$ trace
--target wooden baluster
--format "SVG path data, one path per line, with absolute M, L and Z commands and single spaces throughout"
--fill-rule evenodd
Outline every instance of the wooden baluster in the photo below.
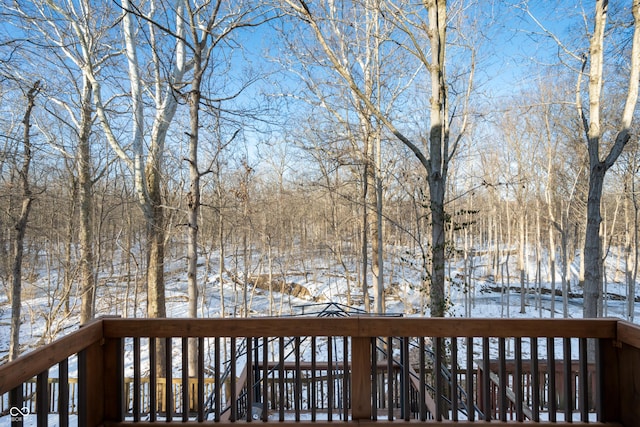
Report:
M 253 404 L 254 400 L 253 381 L 253 377 L 252 373 L 253 369 L 253 348 L 252 339 L 249 337 L 245 338 L 246 342 L 246 364 L 245 368 L 246 376 L 245 374 L 246 392 L 246 421 L 250 423 L 253 419 Z
M 184 422 L 188 421 L 189 417 L 189 412 L 190 408 L 189 401 L 189 392 L 190 394 L 189 385 L 189 343 L 188 345 L 189 337 L 182 337 L 181 341 L 182 355 L 181 361 L 182 363 L 182 373 L 181 377 L 182 397 L 181 401 L 182 411 L 182 421 Z
M 311 393 L 311 421 L 314 422 L 316 421 L 317 409 L 317 401 L 318 403 L 317 394 L 316 372 L 317 348 L 317 340 L 315 336 L 311 338 L 311 386 L 312 384 Z
M 582 422 L 588 422 L 590 386 L 588 372 L 587 349 L 587 338 L 580 338 L 579 343 L 579 391 L 581 419 Z
M 252 368 L 250 373 L 253 377 L 253 391 L 254 395 L 253 399 L 254 403 L 260 403 L 262 400 L 260 382 L 260 377 L 261 375 L 259 366 L 260 354 L 260 337 L 252 337 L 253 345 L 253 361 Z M 254 420 L 259 420 L 263 414 L 255 414 L 254 415 L 252 411 L 252 416 L 254 416 Z
M 541 391 L 540 386 L 539 367 L 538 348 L 538 341 L 537 337 L 531 337 L 531 341 L 532 377 L 532 411 L 533 419 L 532 421 L 536 422 L 540 422 L 540 395 Z
M 300 360 L 300 337 L 296 336 L 294 339 L 294 354 L 295 358 L 294 395 L 294 403 L 295 421 L 298 422 L 300 421 L 301 390 L 301 383 Z
M 442 353 L 443 347 L 443 341 L 441 337 L 437 337 L 434 339 L 435 351 L 435 359 L 433 369 L 433 374 L 435 381 L 435 403 L 436 401 L 435 410 L 435 418 L 438 422 L 442 421 L 444 409 L 442 370 L 441 369 L 443 363 L 442 361 L 443 357 Z
M 197 421 L 200 422 L 204 421 L 204 411 L 205 389 L 204 367 L 205 341 L 204 337 L 198 337 L 198 347 L 197 370 L 197 399 L 196 403 L 197 407 Z
M 236 338 L 231 336 L 230 343 L 230 348 L 231 352 L 230 357 L 230 400 L 227 405 L 230 405 L 231 411 L 230 421 L 234 422 L 237 421 L 238 414 L 237 413 L 237 389 L 236 391 L 237 383 L 237 371 Z
M 65 359 L 58 363 L 59 379 L 59 390 L 58 403 L 59 423 L 59 427 L 69 427 L 69 390 L 68 359 Z
M 23 397 L 23 384 L 21 384 L 9 391 L 9 408 L 21 408 L 25 407 Z M 21 418 L 15 421 L 12 420 L 12 427 L 22 427 L 24 420 Z
M 410 368 L 409 349 L 409 337 L 401 337 L 401 357 L 403 370 L 402 371 L 402 383 L 401 396 L 402 416 L 405 421 L 410 421 L 410 392 L 411 388 L 410 381 L 410 373 L 409 366 Z
M 343 420 L 347 421 L 349 416 L 349 409 L 350 405 L 349 400 L 349 383 L 350 385 L 349 376 L 349 343 L 347 337 L 342 337 L 343 347 L 343 357 L 342 394 Z M 368 359 L 364 360 L 365 366 L 369 358 L 367 352 L 367 358 Z M 367 419 L 370 419 L 370 415 L 369 413 Z M 370 380 L 369 385 L 370 387 Z
M 174 398 L 173 394 L 172 357 L 172 337 L 168 337 L 164 340 L 166 341 L 165 350 L 166 371 L 165 388 L 165 417 L 168 422 L 172 421 L 173 417 L 173 402 Z
M 491 390 L 490 369 L 489 337 L 483 337 L 482 341 L 483 365 L 482 392 L 483 400 L 482 405 L 483 403 L 484 420 L 490 421 L 492 417 L 491 413 L 492 411 L 492 395 Z
M 451 370 L 450 368 L 451 375 L 451 393 L 450 393 L 452 401 L 451 409 L 452 415 L 452 419 L 454 422 L 458 421 L 459 402 L 458 383 L 458 368 L 457 364 L 458 358 L 458 354 L 457 337 L 451 337 Z
M 565 421 L 569 421 L 572 420 L 573 403 L 572 392 L 572 371 L 571 348 L 571 338 L 563 338 L 563 362 L 564 366 L 563 377 L 564 388 L 565 414 Z
M 467 355 L 466 378 L 466 389 L 467 399 L 466 403 L 467 413 L 467 417 L 469 421 L 475 421 L 475 410 L 474 387 L 474 383 L 473 379 L 474 375 L 473 360 L 474 352 L 473 354 L 474 341 L 473 337 L 467 337 Z
M 263 366 L 262 375 L 262 409 L 261 420 L 266 422 L 268 418 L 269 399 L 268 388 L 269 365 L 268 360 L 268 347 L 269 341 L 268 337 L 263 337 L 262 340 L 263 341 L 262 348 L 262 362 Z
M 215 422 L 220 422 L 221 417 L 221 413 L 222 393 L 224 386 L 221 375 L 221 369 L 220 365 L 221 361 L 221 346 L 220 337 L 215 337 L 214 344 L 214 372 L 215 380 L 214 403 L 215 409 L 214 414 L 214 418 Z
M 425 338 L 420 336 L 419 341 L 419 357 L 420 361 L 419 376 L 419 415 L 421 421 L 425 421 L 427 416 L 426 400 L 426 361 L 425 352 L 426 354 Z
M 133 399 L 132 412 L 133 410 L 133 422 L 140 422 L 141 407 L 140 402 L 140 386 L 141 368 L 140 345 L 140 337 L 134 337 L 133 340 Z M 124 409 L 128 411 L 129 407 Z
M 48 424 L 49 409 L 48 407 L 49 401 L 48 378 L 48 371 L 44 371 L 37 375 L 36 382 L 36 404 L 37 426 L 40 427 L 46 427 Z
M 284 337 L 279 337 L 279 364 L 278 368 L 279 400 L 279 421 L 284 421 L 285 415 L 285 372 L 284 368 L 285 356 L 285 350 Z
M 371 366 L 371 395 L 370 399 L 372 407 L 371 412 L 371 420 L 377 420 L 378 401 L 377 397 L 378 389 L 378 369 L 377 365 L 378 357 L 377 345 L 378 339 L 377 337 L 372 337 L 369 344 L 370 348 L 371 358 L 370 362 Z
M 499 385 L 498 383 L 499 391 L 498 403 L 499 409 L 499 418 L 502 422 L 507 421 L 507 392 L 506 394 L 507 384 L 506 358 L 505 338 L 501 337 L 499 340 L 498 360 L 499 370 Z
M 547 337 L 547 352 L 548 380 L 549 384 L 548 391 L 548 402 L 549 420 L 554 424 L 557 420 L 557 401 L 556 378 L 555 348 L 555 339 L 552 337 Z
M 387 391 L 387 397 L 388 421 L 394 421 L 394 383 L 395 379 L 393 359 L 393 337 L 387 337 L 387 384 L 388 382 Z
M 157 419 L 158 405 L 159 403 L 157 398 L 158 394 L 157 374 L 156 365 L 157 367 L 156 352 L 156 337 L 149 337 L 148 343 L 149 359 L 149 399 L 150 407 L 149 420 L 154 423 Z
M 333 401 L 334 397 L 333 360 L 333 352 L 332 345 L 333 337 L 329 336 L 327 338 L 327 357 L 328 361 L 327 380 L 328 381 L 327 388 L 327 412 L 328 421 L 332 421 L 333 417 Z
M 20 408 L 20 410 L 25 407 L 23 398 L 22 394 L 23 390 L 23 384 L 22 384 L 12 389 L 9 393 L 9 408 Z M 24 425 L 24 421 L 21 417 L 15 419 L 15 422 L 12 418 L 11 423 L 12 427 L 21 427 Z
M 513 384 L 515 395 L 516 415 L 517 421 L 521 422 L 524 421 L 523 401 L 524 397 L 522 379 L 523 379 L 522 364 L 522 339 L 516 336 L 514 345 L 515 349 L 515 371 Z

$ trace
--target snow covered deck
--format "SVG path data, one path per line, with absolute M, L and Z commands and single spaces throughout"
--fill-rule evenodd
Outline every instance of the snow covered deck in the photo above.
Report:
M 533 424 L 640 426 L 640 327 L 614 319 L 568 320 L 390 318 L 356 316 L 345 318 L 160 319 L 101 318 L 51 344 L 0 367 L 0 425 L 103 426 L 200 423 L 224 424 L 253 423 L 261 425 L 350 423 L 374 425 L 413 422 L 465 426 L 497 423 L 502 426 Z

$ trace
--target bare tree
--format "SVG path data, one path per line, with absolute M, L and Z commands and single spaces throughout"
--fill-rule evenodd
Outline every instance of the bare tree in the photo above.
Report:
M 345 62 L 330 42 L 331 35 L 323 23 L 333 17 L 339 5 L 332 0 L 328 0 L 312 7 L 304 0 L 284 0 L 290 11 L 309 26 L 335 72 L 346 84 L 355 97 L 365 106 L 369 112 L 393 134 L 396 139 L 410 149 L 425 170 L 429 187 L 429 208 L 431 217 L 432 268 L 431 272 L 430 305 L 432 316 L 441 317 L 445 312 L 445 297 L 444 293 L 445 271 L 445 226 L 447 219 L 445 212 L 445 198 L 446 182 L 449 164 L 466 129 L 466 102 L 456 137 L 451 140 L 450 133 L 451 124 L 448 97 L 449 89 L 445 71 L 447 22 L 447 4 L 445 0 L 430 0 L 418 6 L 403 2 L 386 2 L 378 6 L 405 37 L 401 44 L 417 59 L 418 64 L 429 73 L 430 83 L 429 98 L 430 102 L 428 132 L 424 142 L 407 135 L 395 125 L 391 117 L 372 101 L 354 73 L 351 64 Z M 470 93 L 473 74 L 473 63 L 470 70 L 466 94 Z M 425 9 L 429 19 L 424 19 Z M 422 43 L 428 39 L 428 45 Z
M 12 272 L 11 302 L 12 308 L 10 341 L 9 346 L 9 361 L 17 358 L 19 354 L 21 314 L 22 268 L 25 236 L 33 199 L 29 176 L 30 166 L 33 156 L 31 138 L 31 116 L 35 103 L 35 99 L 40 90 L 40 82 L 36 81 L 26 94 L 27 104 L 22 122 L 24 128 L 23 133 L 23 158 L 22 165 L 18 173 L 22 190 L 22 197 L 21 210 L 15 224 L 16 235 L 15 237 Z
M 104 60 L 118 53 L 111 51 L 103 58 L 94 56 L 92 49 L 95 35 L 104 32 L 104 28 L 95 28 L 91 26 L 94 22 L 89 16 L 99 12 L 92 3 L 83 0 L 76 9 L 66 10 L 55 4 L 49 5 L 69 23 L 78 46 L 78 51 L 71 51 L 67 44 L 63 43 L 70 34 L 66 34 L 58 46 L 65 54 L 82 72 L 91 88 L 94 106 L 105 136 L 114 151 L 132 172 L 135 193 L 147 223 L 148 242 L 147 285 L 147 309 L 149 317 L 164 317 L 166 313 L 164 298 L 164 265 L 165 223 L 161 197 L 162 159 L 167 132 L 177 107 L 177 99 L 174 93 L 175 84 L 182 81 L 186 69 L 183 37 L 175 39 L 173 64 L 168 68 L 160 57 L 161 51 L 157 28 L 150 24 L 146 35 L 151 43 L 150 61 L 153 79 L 149 92 L 155 105 L 155 113 L 148 150 L 145 150 L 145 108 L 143 99 L 144 85 L 139 56 L 138 37 L 140 28 L 136 26 L 134 12 L 142 13 L 127 0 L 123 0 L 122 29 L 128 68 L 132 122 L 130 145 L 121 141 L 113 127 L 116 121 L 103 98 L 102 79 L 100 72 L 105 66 Z M 176 34 L 183 35 L 185 22 L 182 4 L 167 13 L 174 16 Z M 147 19 L 157 12 L 155 1 L 150 3 Z M 161 77 L 167 68 L 167 78 Z
M 95 266 L 93 218 L 94 211 L 93 188 L 96 179 L 93 170 L 94 165 L 91 152 L 91 137 L 93 130 L 94 115 L 92 109 L 92 98 L 91 85 L 86 76 L 81 76 L 78 97 L 79 113 L 75 112 L 72 103 L 51 95 L 50 99 L 65 110 L 70 118 L 68 125 L 72 128 L 78 143 L 75 154 L 66 151 L 55 142 L 55 137 L 45 128 L 41 130 L 56 149 L 61 150 L 66 159 L 75 159 L 77 175 L 77 179 L 73 177 L 74 195 L 78 199 L 79 215 L 79 224 L 78 229 L 80 252 L 80 293 L 81 297 L 80 314 L 80 324 L 84 324 L 94 318 L 95 312 L 96 279 Z M 70 292 L 70 282 L 65 293 L 67 299 Z M 72 215 L 70 221 L 72 225 L 74 220 Z
M 86 1 L 76 4 L 67 4 L 68 9 L 54 3 L 44 4 L 37 2 L 14 3 L 6 9 L 21 21 L 24 31 L 28 34 L 35 34 L 40 42 L 36 43 L 37 49 L 41 48 L 42 55 L 50 60 L 54 68 L 57 67 L 70 76 L 70 80 L 76 80 L 80 65 L 74 70 L 65 59 L 69 57 L 76 66 L 82 55 L 91 56 L 96 63 L 100 64 L 108 58 L 111 53 L 104 53 L 100 41 L 104 34 L 104 28 L 86 28 L 85 36 L 82 43 L 69 43 L 68 35 L 73 33 L 73 29 L 84 24 L 89 26 L 89 21 L 79 19 L 84 13 L 88 13 L 90 7 Z M 93 162 L 91 157 L 90 140 L 93 124 L 92 101 L 92 89 L 90 81 L 85 76 L 80 78 L 81 85 L 74 84 L 77 92 L 79 111 L 74 108 L 74 100 L 65 100 L 54 94 L 49 94 L 50 99 L 69 115 L 69 124 L 73 129 L 78 141 L 77 154 L 62 152 L 65 156 L 77 159 L 80 215 L 79 227 L 80 245 L 81 297 L 82 301 L 80 322 L 84 323 L 93 318 L 95 301 L 95 272 L 93 230 L 93 191 L 94 177 L 92 173 Z M 50 132 L 42 130 L 51 142 Z M 57 146 L 58 151 L 65 151 L 62 147 Z M 62 120 L 55 112 L 51 114 Z
M 627 165 L 627 169 L 624 178 L 624 184 L 625 188 L 624 197 L 624 206 L 625 228 L 624 234 L 625 264 L 625 278 L 627 289 L 627 302 L 626 309 L 628 321 L 633 321 L 634 317 L 635 289 L 635 284 L 637 272 L 637 245 L 638 223 L 638 213 L 635 193 L 633 190 L 635 186 L 635 181 L 634 176 L 636 171 L 635 156 L 633 156 L 631 163 Z
M 299 69 L 298 76 L 304 81 L 307 91 L 312 95 L 305 100 L 311 104 L 318 104 L 326 109 L 334 123 L 323 124 L 309 123 L 312 127 L 323 126 L 322 132 L 336 133 L 336 146 L 344 139 L 345 147 L 336 147 L 338 152 L 327 150 L 322 146 L 313 148 L 318 154 L 340 156 L 339 167 L 349 170 L 361 184 L 357 212 L 360 219 L 360 285 L 366 310 L 371 310 L 371 299 L 369 293 L 369 271 L 374 277 L 374 311 L 384 312 L 383 252 L 382 233 L 383 224 L 382 207 L 383 194 L 382 171 L 382 149 L 383 127 L 356 94 L 344 84 L 336 84 L 330 65 L 322 64 L 317 61 L 316 50 L 323 50 L 316 44 L 297 43 L 301 36 L 299 32 L 283 31 L 287 39 L 288 51 L 293 52 L 297 63 L 294 69 Z M 404 85 L 384 84 L 381 74 L 398 77 L 407 71 L 396 65 L 398 49 L 381 53 L 380 45 L 388 39 L 392 26 L 384 23 L 377 0 L 352 1 L 347 8 L 335 3 L 327 2 L 327 12 L 332 18 L 324 22 L 328 34 L 338 35 L 329 41 L 337 56 L 345 66 L 352 65 L 355 74 L 359 75 L 363 94 L 380 109 L 382 105 L 381 96 L 396 97 L 404 90 Z M 331 248 L 333 253 L 342 258 L 340 243 Z M 382 95 L 386 91 L 391 93 Z
M 626 101 L 614 136 L 610 140 L 602 122 L 602 96 L 604 81 L 604 64 L 605 40 L 608 6 L 608 0 L 596 0 L 594 30 L 590 40 L 589 55 L 583 57 L 582 71 L 579 77 L 576 95 L 576 106 L 584 127 L 589 157 L 589 187 L 587 209 L 587 223 L 584 248 L 585 270 L 584 299 L 584 317 L 590 318 L 599 316 L 598 303 L 602 281 L 602 243 L 600 239 L 601 203 L 605 174 L 613 166 L 631 137 L 631 127 L 638 99 L 638 89 L 640 81 L 640 0 L 634 0 L 632 6 L 633 24 L 634 28 L 629 63 L 629 77 Z M 584 110 L 581 92 L 581 82 L 588 60 L 589 64 L 588 105 L 588 115 Z M 604 158 L 600 155 L 602 150 L 606 150 Z
M 188 159 L 190 187 L 187 197 L 188 213 L 188 269 L 187 274 L 188 280 L 189 316 L 197 318 L 198 284 L 197 272 L 198 248 L 198 221 L 201 203 L 200 181 L 203 174 L 211 172 L 209 169 L 201 170 L 198 158 L 199 149 L 201 104 L 204 102 L 209 105 L 219 105 L 224 98 L 233 99 L 237 94 L 220 96 L 213 99 L 207 94 L 203 97 L 202 88 L 204 76 L 211 64 L 212 52 L 241 28 L 260 24 L 254 17 L 255 6 L 242 2 L 234 4 L 221 0 L 211 0 L 197 6 L 189 1 L 184 2 L 186 20 L 188 25 L 184 35 L 175 33 L 176 38 L 184 37 L 183 44 L 188 53 L 191 75 L 188 97 L 189 113 L 189 155 Z M 191 339 L 190 372 L 195 376 L 197 364 L 196 339 Z M 237 130 L 231 137 L 232 141 L 238 133 Z
M 165 217 L 162 199 L 161 184 L 163 177 L 163 159 L 166 136 L 177 109 L 178 101 L 175 91 L 176 85 L 180 85 L 187 70 L 184 41 L 185 21 L 183 3 L 179 3 L 175 9 L 158 8 L 158 1 L 151 1 L 144 12 L 127 0 L 123 0 L 121 19 L 122 37 L 127 64 L 129 111 L 131 115 L 131 129 L 129 138 L 121 138 L 115 127 L 118 122 L 117 112 L 107 107 L 109 100 L 105 101 L 103 91 L 105 61 L 121 52 L 108 50 L 105 56 L 97 57 L 94 53 L 95 36 L 109 30 L 113 24 L 91 19 L 92 15 L 101 13 L 96 4 L 84 0 L 68 10 L 53 2 L 47 4 L 70 25 L 71 31 L 60 37 L 58 47 L 81 71 L 91 87 L 93 105 L 105 137 L 112 149 L 131 172 L 135 194 L 146 223 L 147 239 L 147 316 L 152 317 L 166 317 L 164 280 L 165 234 Z M 172 43 L 172 48 L 164 51 L 161 47 L 165 33 L 149 22 L 159 21 L 155 14 L 163 14 L 167 21 L 174 20 L 173 31 L 167 43 Z M 145 94 L 150 94 L 152 104 L 155 108 L 150 135 L 145 132 Z M 143 68 L 140 63 L 142 53 L 146 54 L 150 64 L 151 82 L 143 80 Z M 160 376 L 164 373 L 162 366 L 163 351 L 160 345 L 157 350 Z M 67 38 L 73 36 L 77 50 L 71 50 Z M 149 47 L 140 53 L 141 36 Z M 165 51 L 171 52 L 169 60 L 160 56 Z M 105 27 L 95 27 L 97 22 Z M 144 34 L 144 24 L 148 24 Z M 61 29 L 54 28 L 59 34 Z

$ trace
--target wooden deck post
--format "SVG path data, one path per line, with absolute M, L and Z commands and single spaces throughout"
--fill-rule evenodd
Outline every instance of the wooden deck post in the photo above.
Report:
M 83 350 L 78 355 L 78 372 L 79 376 L 78 391 L 79 400 L 78 413 L 78 424 L 83 426 L 92 427 L 101 425 L 104 419 L 104 378 L 105 374 L 103 366 L 103 356 L 100 342 L 96 342 Z
M 352 383 L 351 395 L 352 417 L 353 420 L 372 420 L 372 405 L 371 398 L 372 392 L 371 385 L 372 381 L 371 376 L 372 369 L 371 365 L 372 357 L 372 346 L 370 337 L 353 337 L 351 341 L 352 347 L 351 353 L 352 353 L 351 367 Z
M 620 369 L 616 366 L 619 362 L 616 346 L 616 341 L 612 339 L 599 339 L 598 355 L 596 359 L 597 391 L 597 411 L 600 415 L 599 421 L 603 422 L 612 421 L 617 421 L 620 414 L 620 401 L 619 397 L 620 385 Z
M 78 387 L 79 404 L 78 409 L 78 425 L 90 427 L 103 425 L 105 421 L 112 421 L 116 422 L 123 421 L 124 394 L 123 359 L 123 346 L 121 338 L 105 338 L 101 341 L 95 342 L 78 353 L 78 372 L 79 376 Z M 97 319 L 97 323 L 103 319 Z
M 124 351 L 123 340 L 120 338 L 107 338 L 102 346 L 104 379 L 103 385 L 104 395 L 104 421 L 120 422 L 124 420 Z
M 617 408 L 619 413 L 617 421 L 621 422 L 625 426 L 635 426 L 640 425 L 640 387 L 640 326 L 621 322 L 618 325 L 617 360 L 611 360 L 611 364 L 618 363 L 612 367 L 618 366 L 618 373 Z

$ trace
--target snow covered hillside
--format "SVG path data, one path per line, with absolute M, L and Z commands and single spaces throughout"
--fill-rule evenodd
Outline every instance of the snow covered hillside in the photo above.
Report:
M 242 316 L 246 304 L 248 316 L 290 315 L 299 313 L 299 305 L 333 302 L 364 310 L 362 293 L 354 276 L 355 266 L 347 274 L 342 266 L 319 259 L 290 266 L 288 270 L 271 275 L 271 292 L 269 292 L 269 276 L 258 257 L 254 260 L 247 287 L 242 284 L 243 273 L 229 270 L 221 276 L 213 271 L 207 274 L 205 266 L 218 265 L 215 257 L 199 268 L 202 276 L 199 300 L 199 317 L 221 317 L 223 309 L 226 316 Z M 535 281 L 536 264 L 532 262 L 527 272 L 529 282 L 526 284 L 523 313 L 519 281 L 515 265 L 509 265 L 510 277 L 487 275 L 486 261 L 480 256 L 474 259 L 471 280 L 465 278 L 462 260 L 448 266 L 447 294 L 449 301 L 448 315 L 454 317 L 519 317 L 538 318 L 563 317 L 565 306 L 560 283 L 557 284 L 555 300 L 551 297 L 550 283 L 546 279 L 547 273 L 542 267 L 540 284 Z M 53 298 L 54 293 L 47 275 L 43 273 L 42 278 L 28 283 L 23 298 L 23 321 L 21 329 L 23 352 L 32 349 L 77 328 L 78 316 L 72 302 L 70 313 L 66 314 L 60 303 Z M 421 272 L 416 262 L 387 263 L 389 273 L 385 292 L 386 312 L 410 316 L 428 315 L 427 293 L 421 291 Z M 96 303 L 97 315 L 114 315 L 132 317 L 145 317 L 145 298 L 141 288 L 135 289 L 124 276 L 116 274 L 103 277 Z M 168 317 L 187 317 L 187 284 L 184 265 L 174 264 L 167 268 L 166 298 Z M 630 319 L 626 297 L 626 288 L 613 264 L 607 267 L 612 273 L 607 284 L 608 297 L 603 301 L 603 315 Z M 566 315 L 573 318 L 582 317 L 582 301 L 581 290 L 577 284 L 577 266 L 574 266 L 566 302 Z M 9 339 L 11 310 L 6 295 L 0 302 L 0 359 L 6 361 Z M 633 320 L 637 323 L 640 318 L 640 302 L 634 302 Z M 515 263 L 512 256 L 509 264 Z

